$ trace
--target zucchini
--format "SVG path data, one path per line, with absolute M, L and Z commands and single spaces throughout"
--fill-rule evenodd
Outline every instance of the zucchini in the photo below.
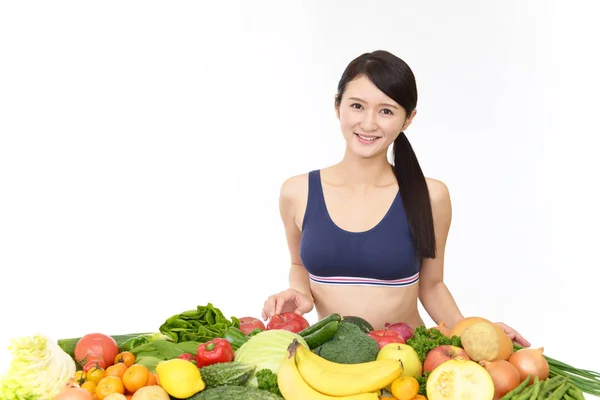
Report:
M 187 400 L 225 400 L 223 399 L 232 400 L 285 400 L 280 396 L 272 393 L 268 391 L 246 386 L 220 386 L 218 387 L 206 389 L 196 394 Z
M 200 368 L 200 374 L 207 388 L 211 388 L 228 385 L 233 386 L 243 386 L 254 372 L 256 368 L 256 365 L 232 361 L 232 362 L 217 363 L 206 366 Z
M 373 326 L 367 321 L 364 319 L 360 317 L 356 316 L 346 316 L 342 317 L 342 323 L 346 322 L 351 323 L 358 326 L 364 333 L 368 333 L 374 330 Z

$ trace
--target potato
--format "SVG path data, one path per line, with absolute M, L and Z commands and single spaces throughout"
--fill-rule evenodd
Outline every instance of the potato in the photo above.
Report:
M 145 386 L 137 390 L 132 396 L 132 400 L 171 400 L 168 394 L 161 386 L 155 385 Z
M 110 394 L 103 399 L 105 400 L 127 400 L 127 398 L 124 394 L 118 393 L 112 393 Z

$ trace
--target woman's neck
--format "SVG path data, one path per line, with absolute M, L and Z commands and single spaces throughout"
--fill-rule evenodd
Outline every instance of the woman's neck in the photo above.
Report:
M 339 163 L 334 166 L 334 173 L 341 184 L 350 188 L 363 189 L 365 190 L 374 186 L 386 186 L 395 182 L 395 178 L 390 164 L 385 154 L 379 157 L 369 158 L 362 158 L 347 152 Z

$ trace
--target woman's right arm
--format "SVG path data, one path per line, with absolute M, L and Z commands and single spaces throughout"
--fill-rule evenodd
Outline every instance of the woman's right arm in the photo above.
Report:
M 310 299 L 311 303 L 314 301 L 311 293 L 308 273 L 302 264 L 300 257 L 300 251 L 301 231 L 296 222 L 297 213 L 299 209 L 299 199 L 305 198 L 307 175 L 290 177 L 281 185 L 279 203 L 280 215 L 283 223 L 287 242 L 291 260 L 291 265 L 289 275 L 289 287 L 303 294 Z
M 310 288 L 309 276 L 300 259 L 300 250 L 301 232 L 296 222 L 299 208 L 299 199 L 303 199 L 303 194 L 306 190 L 306 177 L 296 176 L 286 180 L 281 186 L 279 202 L 280 214 L 284 227 L 291 260 L 289 275 L 289 289 L 270 296 L 264 304 L 262 314 L 264 320 L 284 312 L 295 312 L 301 315 L 310 312 L 314 307 L 314 300 Z

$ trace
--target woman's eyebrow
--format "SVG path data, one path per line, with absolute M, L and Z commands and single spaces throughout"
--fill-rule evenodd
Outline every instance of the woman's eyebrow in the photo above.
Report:
M 378 105 L 382 106 L 386 106 L 397 109 L 398 108 L 396 105 L 388 103 L 381 103 Z M 367 102 L 359 98 L 355 97 L 350 97 L 347 99 L 357 101 L 364 103 L 368 103 Z

